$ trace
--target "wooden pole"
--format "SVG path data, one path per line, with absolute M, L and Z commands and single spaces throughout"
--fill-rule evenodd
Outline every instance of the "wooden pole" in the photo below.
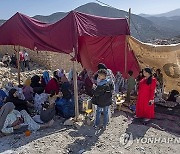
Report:
M 125 71 L 124 69 L 125 73 L 125 77 L 127 78 L 127 37 L 126 35 L 125 42 Z
M 128 58 L 127 60 L 128 56 L 127 58 L 128 54 L 127 52 L 128 46 L 128 42 L 127 37 L 126 35 L 125 42 L 125 67 L 124 72 L 125 70 L 125 75 L 127 78 L 127 70 L 128 72 L 127 68 Z M 128 17 L 128 21 L 129 31 L 130 29 L 130 20 L 131 12 L 131 8 L 129 8 Z
M 128 22 L 129 28 L 130 30 L 130 26 L 131 16 L 131 8 L 129 8 L 128 17 Z
M 73 75 L 74 89 L 74 93 L 75 107 L 75 120 L 77 121 L 79 116 L 79 112 L 78 97 L 78 92 L 77 79 L 76 64 L 75 60 L 74 62 L 73 60 Z
M 18 83 L 20 86 L 20 58 L 19 54 L 20 50 L 20 46 L 18 46 L 17 56 L 17 60 L 18 72 Z

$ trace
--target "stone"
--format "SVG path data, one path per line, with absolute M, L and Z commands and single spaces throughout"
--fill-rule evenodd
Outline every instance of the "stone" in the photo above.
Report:
M 74 121 L 73 118 L 71 118 L 69 119 L 64 122 L 64 126 L 70 126 L 74 125 Z
M 83 122 L 75 122 L 75 126 L 78 130 L 79 129 L 83 126 Z

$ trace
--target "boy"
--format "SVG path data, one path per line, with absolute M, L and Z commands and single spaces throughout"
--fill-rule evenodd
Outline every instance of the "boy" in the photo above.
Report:
M 109 115 L 108 110 L 109 112 L 109 107 L 112 103 L 112 97 L 113 85 L 108 81 L 107 76 L 107 71 L 104 69 L 100 69 L 97 74 L 98 74 L 98 79 L 97 86 L 93 93 L 92 103 L 96 105 L 97 105 L 96 115 L 95 124 L 95 128 L 97 128 L 99 126 L 100 122 L 101 112 L 103 111 L 104 118 L 103 125 L 103 129 L 105 130 L 107 125 L 109 121 Z
M 136 82 L 134 77 L 133 76 L 133 71 L 130 70 L 128 73 L 129 77 L 127 83 L 127 96 L 126 101 L 129 102 L 130 102 L 130 99 L 131 93 L 135 88 Z

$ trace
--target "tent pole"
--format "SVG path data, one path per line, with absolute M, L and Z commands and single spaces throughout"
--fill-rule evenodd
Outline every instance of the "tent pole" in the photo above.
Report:
M 76 65 L 74 60 L 73 63 L 73 75 L 74 89 L 74 93 L 75 107 L 75 120 L 77 121 L 79 116 L 79 112 L 78 97 L 78 89 L 77 82 L 77 78 Z
M 128 22 L 129 28 L 130 30 L 130 26 L 131 16 L 131 8 L 129 8 L 128 17 Z
M 126 35 L 125 42 L 125 77 L 127 77 L 127 37 Z
M 128 50 L 127 52 L 128 46 L 128 42 L 127 37 L 126 35 L 125 42 L 125 77 L 127 77 L 127 54 Z M 128 21 L 129 31 L 130 29 L 130 20 L 131 12 L 131 8 L 129 8 L 128 17 Z
M 17 56 L 17 60 L 18 74 L 18 83 L 20 86 L 20 59 L 19 54 L 20 50 L 20 46 L 18 46 Z

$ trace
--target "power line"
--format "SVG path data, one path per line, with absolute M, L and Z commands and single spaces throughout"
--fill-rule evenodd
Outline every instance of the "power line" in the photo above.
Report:
M 111 8 L 118 9 L 110 5 L 99 0 L 94 0 L 97 2 L 107 6 Z
M 94 0 L 99 3 L 107 6 L 111 8 L 118 9 L 110 5 L 99 0 Z M 137 28 L 136 27 L 136 26 L 133 21 L 131 17 L 130 21 L 132 21 L 132 25 L 133 25 L 140 39 L 141 39 L 140 33 L 139 32 Z M 127 20 L 128 18 L 128 16 L 126 16 Z M 128 11 L 127 14 L 128 15 Z

